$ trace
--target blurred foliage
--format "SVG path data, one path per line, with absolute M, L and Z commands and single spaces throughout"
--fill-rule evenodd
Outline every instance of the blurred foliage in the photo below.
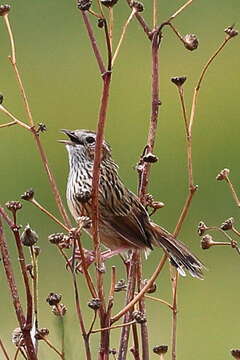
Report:
M 210 69 L 203 84 L 199 100 L 193 134 L 194 176 L 199 189 L 194 199 L 189 216 L 180 235 L 204 262 L 209 270 L 204 281 L 198 281 L 189 277 L 180 281 L 179 301 L 178 348 L 179 359 L 206 358 L 216 360 L 227 359 L 230 348 L 239 346 L 239 326 L 235 316 L 239 301 L 236 289 L 240 267 L 240 258 L 229 248 L 216 248 L 203 252 L 199 247 L 199 239 L 195 229 L 200 219 L 209 224 L 219 224 L 230 216 L 235 217 L 238 226 L 239 212 L 225 183 L 216 183 L 215 177 L 220 169 L 227 167 L 232 170 L 230 175 L 239 192 L 239 137 L 240 125 L 239 38 L 230 42 Z M 65 128 L 74 129 L 78 128 L 95 129 L 97 121 L 101 82 L 95 60 L 83 26 L 81 16 L 73 1 L 54 0 L 36 1 L 25 0 L 20 2 L 8 1 L 12 6 L 10 17 L 17 46 L 17 57 L 36 122 L 44 122 L 49 130 L 41 136 L 60 189 L 64 197 L 68 168 L 65 148 L 56 142 L 61 136 L 58 129 Z M 151 194 L 167 205 L 154 216 L 154 220 L 171 231 L 174 227 L 187 194 L 187 177 L 184 127 L 175 86 L 169 81 L 172 76 L 187 75 L 185 87 L 187 104 L 190 105 L 193 88 L 206 61 L 224 38 L 224 27 L 240 21 L 240 4 L 239 0 L 219 1 L 196 1 L 173 22 L 182 34 L 196 33 L 200 41 L 199 50 L 192 52 L 187 51 L 170 30 L 166 28 L 160 51 L 161 79 L 160 89 L 162 102 L 155 153 L 161 160 L 153 166 L 150 187 Z M 106 135 L 113 149 L 113 156 L 119 164 L 121 176 L 132 190 L 136 190 L 137 178 L 134 167 L 145 144 L 150 113 L 151 59 L 150 45 L 137 22 L 132 20 L 114 68 Z M 61 293 L 68 310 L 65 321 L 67 360 L 76 359 L 83 348 L 75 313 L 70 273 L 66 272 L 64 263 L 54 246 L 47 242 L 48 234 L 61 230 L 30 204 L 24 202 L 24 207 L 19 214 L 19 222 L 23 225 L 29 223 L 39 233 L 41 246 L 39 284 L 40 327 L 49 327 L 51 340 L 59 345 L 55 320 L 45 300 L 48 293 L 52 291 Z M 55 204 L 33 140 L 26 131 L 17 126 L 0 130 L 1 174 L 0 198 L 2 204 L 9 200 L 18 199 L 27 188 L 32 187 L 36 190 L 36 198 L 57 215 Z M 7 35 L 2 20 L 0 26 L 1 51 L 0 55 L 1 91 L 4 95 L 4 105 L 21 119 L 27 120 L 12 69 L 7 58 L 10 51 Z M 168 309 L 157 303 L 147 304 L 151 346 L 170 343 L 171 315 Z M 11 331 L 18 325 L 11 305 L 3 268 L 0 272 L 1 335 L 7 347 L 13 349 L 10 338 Z M 122 25 L 130 12 L 124 1 L 119 1 L 114 14 L 115 21 L 114 36 L 118 40 Z M 170 300 L 171 292 L 167 266 L 158 281 L 157 296 Z M 158 6 L 162 22 L 182 4 L 178 1 L 160 1 Z M 79 275 L 80 294 L 86 319 L 90 323 L 92 315 L 87 306 L 88 297 L 83 277 Z M 162 253 L 156 249 L 144 266 L 145 278 L 149 277 Z M 119 258 L 114 258 L 106 265 L 117 264 L 117 279 L 125 277 Z M 17 270 L 17 259 L 12 236 L 7 232 L 12 259 Z M 43 343 L 40 347 L 41 359 L 51 356 L 52 360 L 57 358 Z M 145 17 L 150 23 L 151 17 L 150 1 L 145 1 Z M 114 312 L 123 304 L 123 293 L 117 294 Z M 111 344 L 117 348 L 119 330 L 113 330 Z M 103 32 L 94 25 L 97 36 L 104 51 Z M 92 335 L 93 350 L 98 348 L 97 335 Z M 6 117 L 0 114 L 1 124 L 7 121 Z M 90 246 L 89 239 L 84 237 L 85 246 Z M 20 274 L 16 271 L 16 277 L 20 282 Z

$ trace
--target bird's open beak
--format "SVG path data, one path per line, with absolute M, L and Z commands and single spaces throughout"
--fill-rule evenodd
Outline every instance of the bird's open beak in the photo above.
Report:
M 73 137 L 73 132 L 69 130 L 65 129 L 61 129 L 60 132 L 63 132 L 65 134 L 71 139 L 72 135 Z M 73 145 L 74 143 L 70 140 L 56 140 L 60 143 L 62 143 L 66 145 Z

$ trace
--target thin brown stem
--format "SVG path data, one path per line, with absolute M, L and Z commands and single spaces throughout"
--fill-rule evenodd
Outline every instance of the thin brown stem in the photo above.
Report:
M 150 41 L 152 38 L 152 29 L 150 28 L 145 20 L 142 15 L 138 12 L 136 12 L 135 15 L 137 19 L 143 30 L 147 36 Z M 131 0 L 126 0 L 129 6 L 131 7 Z
M 36 255 L 32 246 L 30 248 L 30 252 L 32 261 L 33 271 L 32 287 L 33 301 L 33 310 L 34 318 L 33 317 L 34 324 L 34 329 L 36 334 L 38 330 L 38 268 L 37 259 Z M 35 346 L 37 352 L 37 347 L 35 344 Z
M 153 29 L 156 29 L 157 21 L 157 0 L 152 0 L 153 2 Z
M 182 43 L 185 45 L 185 42 L 183 38 L 180 33 L 179 33 L 175 27 L 175 25 L 174 27 L 170 21 L 168 24 L 173 31 Z
M 17 122 L 15 121 L 11 121 L 13 122 L 10 122 L 0 125 L 0 129 L 3 128 L 12 126 L 17 124 Z
M 92 334 L 105 331 L 107 330 L 111 330 L 124 327 L 127 326 L 129 326 L 137 322 L 134 320 L 132 321 L 130 321 L 122 324 L 116 325 L 109 327 L 97 329 L 91 331 Z
M 42 339 L 54 352 L 58 354 L 61 359 L 64 359 L 64 357 L 63 357 L 61 352 L 45 337 L 42 337 L 41 341 Z
M 167 22 L 171 22 L 174 19 L 183 11 L 190 5 L 192 4 L 193 0 L 190 0 L 188 1 L 182 6 L 173 14 L 168 18 Z
M 0 348 L 1 348 L 4 355 L 6 359 L 6 360 L 10 360 L 10 358 L 4 345 L 1 339 L 0 340 Z
M 151 277 L 146 284 L 138 294 L 118 313 L 111 319 L 111 323 L 113 323 L 117 321 L 128 311 L 140 300 L 142 296 L 144 296 L 147 291 L 153 284 L 156 279 L 162 270 L 168 257 L 166 256 L 168 255 L 164 254 L 161 259 L 159 263 L 156 268 Z
M 2 112 L 12 119 L 13 121 L 14 122 L 24 128 L 30 131 L 31 131 L 31 130 L 30 126 L 26 124 L 18 119 L 10 112 L 2 105 L 0 105 L 0 111 Z
M 165 305 L 167 305 L 172 311 L 172 305 L 166 301 L 162 299 L 158 298 L 145 294 L 144 296 L 145 298 L 150 300 L 159 302 Z
M 136 10 L 134 7 L 130 15 L 126 21 L 123 26 L 121 35 L 115 51 L 112 60 L 112 66 L 113 66 L 117 57 L 121 46 L 126 33 L 127 28 L 130 22 L 134 16 L 136 12 Z
M 178 282 L 179 276 L 178 272 L 174 269 L 174 273 L 172 283 L 173 300 L 172 307 L 172 341 L 172 360 L 175 360 L 176 358 L 176 354 L 177 336 L 177 296 Z
M 239 208 L 240 206 L 240 201 L 233 185 L 229 177 L 227 176 L 226 175 L 226 179 L 225 179 L 228 184 L 234 200 L 236 203 Z
M 19 346 L 18 346 L 14 356 L 14 359 L 12 360 L 17 360 L 21 347 Z
M 133 354 L 135 360 L 140 360 L 140 355 L 139 344 L 138 335 L 137 326 L 135 322 L 132 326 L 133 340 L 134 347 L 131 350 L 131 351 Z
M 113 7 L 110 7 L 109 10 L 109 36 L 111 51 L 112 52 L 113 35 L 114 19 Z

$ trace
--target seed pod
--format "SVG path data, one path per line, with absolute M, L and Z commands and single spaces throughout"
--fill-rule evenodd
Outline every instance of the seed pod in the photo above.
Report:
M 240 360 L 240 349 L 232 349 L 231 351 L 231 355 L 237 360 Z
M 198 226 L 198 230 L 197 231 L 199 236 L 202 236 L 208 228 L 203 221 L 200 221 Z
M 23 195 L 22 193 L 21 198 L 27 201 L 29 201 L 33 199 L 34 195 L 34 190 L 32 189 L 27 190 Z
M 132 314 L 133 318 L 137 323 L 141 324 L 146 322 L 147 321 L 146 317 L 144 313 L 140 311 L 134 311 Z
M 51 292 L 46 299 L 46 300 L 50 306 L 56 305 L 59 304 L 60 300 L 61 302 L 62 296 L 63 295 L 55 293 Z
M 154 163 L 158 161 L 158 157 L 155 155 L 151 153 L 146 154 L 143 158 L 143 161 L 147 163 Z
M 12 333 L 12 343 L 18 347 L 20 346 L 24 346 L 24 341 L 22 332 L 20 328 L 18 327 L 19 328 L 15 328 Z
M 185 82 L 187 78 L 186 76 L 182 76 L 180 77 L 172 77 L 171 79 L 172 83 L 173 83 L 177 86 L 179 87 L 183 85 Z
M 62 233 L 56 233 L 52 234 L 48 236 L 48 241 L 49 239 L 50 243 L 58 245 L 56 244 L 59 244 L 62 240 L 63 242 L 64 236 L 64 234 Z
M 222 170 L 221 170 L 216 177 L 216 180 L 220 181 L 225 180 L 226 180 L 230 172 L 230 170 L 226 168 Z
M 94 310 L 98 310 L 99 309 L 101 304 L 101 300 L 98 298 L 94 298 L 88 302 L 88 306 L 92 309 Z
M 119 292 L 127 289 L 127 285 L 125 280 L 124 279 L 120 279 L 115 285 L 114 291 L 117 292 Z
M 184 40 L 184 44 L 185 48 L 191 51 L 195 50 L 195 48 L 196 50 L 199 44 L 199 42 L 196 35 L 194 34 L 188 34 L 182 39 Z
M 46 328 L 42 328 L 38 329 L 36 334 L 35 337 L 37 340 L 41 340 L 45 337 L 49 335 L 49 330 Z
M 138 12 L 142 12 L 144 11 L 144 7 L 143 3 L 142 3 L 138 1 L 131 1 L 130 5 L 132 9 L 133 8 Z
M 8 14 L 11 8 L 10 5 L 4 4 L 6 5 L 0 5 L 0 16 L 4 16 L 4 15 Z
M 82 11 L 86 11 L 89 10 L 92 4 L 92 0 L 78 0 L 77 5 L 78 9 Z
M 212 241 L 212 236 L 211 236 L 207 234 L 201 239 L 201 245 L 202 249 L 209 249 L 214 243 L 213 239 Z
M 109 8 L 114 6 L 118 1 L 119 0 L 101 0 L 102 5 L 103 5 Z
M 226 220 L 221 224 L 220 228 L 225 231 L 230 230 L 233 228 L 234 220 L 234 218 L 232 217 Z
M 10 201 L 5 204 L 8 209 L 9 210 L 13 213 L 17 213 L 15 212 L 19 210 L 23 207 L 22 206 L 21 202 L 17 201 Z
M 230 38 L 234 37 L 238 35 L 238 31 L 233 28 L 235 27 L 231 26 L 228 26 L 224 31 Z
M 31 229 L 29 223 L 25 228 L 20 238 L 23 245 L 25 246 L 29 246 L 29 247 L 34 245 L 38 240 L 38 236 L 36 232 Z
M 168 346 L 166 345 L 162 345 L 158 346 L 155 346 L 153 349 L 153 351 L 154 353 L 159 355 L 166 354 L 168 350 Z

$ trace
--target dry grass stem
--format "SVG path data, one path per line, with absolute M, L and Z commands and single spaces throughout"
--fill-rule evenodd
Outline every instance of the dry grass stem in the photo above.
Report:
M 5 127 L 9 127 L 14 125 L 18 123 L 15 121 L 14 121 L 0 125 L 0 129 Z
M 226 177 L 226 181 L 228 184 L 232 194 L 233 198 L 236 203 L 239 208 L 240 206 L 240 201 L 237 194 L 231 181 L 229 177 L 227 175 Z
M 0 105 L 0 111 L 2 112 L 12 119 L 13 121 L 14 122 L 24 128 L 30 131 L 31 131 L 31 130 L 30 126 L 26 124 L 18 119 L 10 112 L 2 105 Z
M 0 348 L 1 348 L 3 353 L 6 360 L 10 360 L 10 357 L 9 357 L 6 349 L 1 339 L 0 340 Z
M 115 329 L 125 327 L 125 326 L 129 326 L 137 322 L 134 319 L 133 321 L 127 322 L 122 324 L 116 325 L 109 327 L 98 329 L 92 330 L 91 333 L 93 334 L 99 332 L 103 332 L 103 331 Z

